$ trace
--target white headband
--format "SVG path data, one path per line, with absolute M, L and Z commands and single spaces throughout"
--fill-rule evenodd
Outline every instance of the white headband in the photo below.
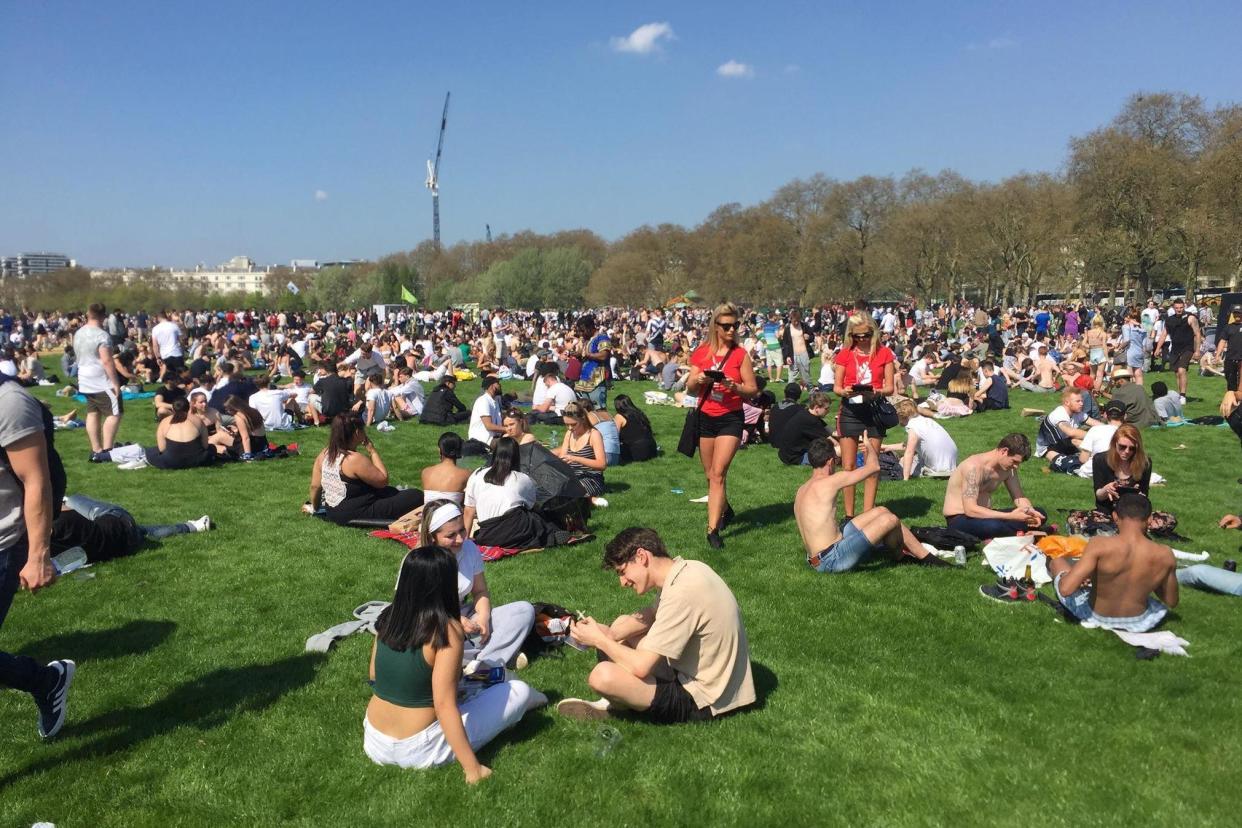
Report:
M 455 503 L 449 502 L 437 508 L 433 513 L 428 525 L 428 529 L 429 533 L 434 533 L 445 524 L 454 519 L 461 517 L 462 513 L 459 507 Z

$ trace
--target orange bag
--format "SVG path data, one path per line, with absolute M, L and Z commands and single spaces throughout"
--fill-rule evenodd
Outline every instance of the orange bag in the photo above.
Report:
M 1050 535 L 1039 540 L 1035 545 L 1050 558 L 1080 557 L 1087 544 L 1087 540 L 1083 537 Z

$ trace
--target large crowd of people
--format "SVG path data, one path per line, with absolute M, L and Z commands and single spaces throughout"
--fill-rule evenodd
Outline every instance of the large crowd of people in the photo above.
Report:
M 608 507 L 610 469 L 663 455 L 644 405 L 611 389 L 620 379 L 651 382 L 644 404 L 675 404 L 686 410 L 677 452 L 699 458 L 706 486 L 706 548 L 720 550 L 739 515 L 730 501 L 727 475 L 738 452 L 769 445 L 783 464 L 810 468 L 791 508 L 811 571 L 837 575 L 877 558 L 948 568 L 881 500 L 881 490 L 918 477 L 943 480 L 942 529 L 981 540 L 1060 531 L 1026 495 L 1018 472 L 1034 458 L 1050 471 L 1091 479 L 1094 494 L 1068 524 L 1090 539 L 1078 560 L 1049 562 L 1056 596 L 1073 617 L 1133 633 L 1152 629 L 1178 601 L 1177 583 L 1242 595 L 1242 576 L 1206 565 L 1177 569 L 1169 548 L 1148 536 L 1171 533 L 1177 517 L 1152 507 L 1157 473 L 1142 436 L 1148 427 L 1184 425 L 1188 371 L 1224 378 L 1219 418 L 1242 434 L 1237 394 L 1242 363 L 1242 313 L 1234 309 L 1208 342 L 1213 312 L 1176 298 L 1166 309 L 1065 304 L 1001 310 L 960 302 L 936 306 L 847 304 L 774 312 L 736 307 L 523 312 L 502 309 L 341 313 L 122 311 L 93 304 L 83 313 L 0 313 L 0 624 L 19 587 L 37 591 L 53 582 L 52 553 L 81 545 L 93 563 L 136 552 L 148 541 L 210 529 L 210 517 L 164 525 L 141 525 L 122 507 L 65 493 L 66 475 L 52 435 L 56 427 L 82 426 L 90 442 L 88 462 L 162 471 L 270 459 L 289 449 L 269 441 L 303 428 L 327 428 L 327 445 L 314 458 L 304 512 L 344 527 L 416 526 L 417 544 L 401 562 L 392 601 L 377 619 L 370 669 L 374 695 L 366 709 L 364 751 L 374 762 L 421 768 L 457 761 L 471 783 L 490 775 L 475 751 L 548 698 L 507 672 L 523 667 L 537 612 L 527 599 L 494 605 L 480 550 L 554 548 L 590 539 L 591 510 Z M 599 653 L 587 682 L 599 699 L 562 699 L 556 709 L 576 719 L 624 714 L 659 723 L 705 721 L 742 710 L 756 702 L 746 631 L 735 594 L 709 564 L 673 556 L 655 528 L 626 528 L 605 545 L 603 565 L 639 595 L 658 590 L 658 602 L 606 625 L 583 615 L 571 625 L 572 643 Z M 75 664 L 65 658 L 46 665 L 0 652 L 0 685 L 26 691 L 38 702 L 40 735 L 53 737 L 63 723 Z M 1008 410 L 1013 389 L 1048 395 L 1051 410 L 1031 409 L 1030 433 L 1009 432 L 987 451 L 962 458 L 946 422 Z M 424 426 L 439 455 L 413 488 L 395 483 L 368 431 Z M 149 396 L 155 413 L 149 448 L 117 442 L 126 401 Z M 81 398 L 86 420 L 56 417 L 24 389 L 39 385 Z M 481 379 L 475 399 L 459 399 L 458 382 Z M 529 430 L 533 423 L 556 428 L 548 447 Z M 48 375 L 39 357 L 59 353 L 60 375 Z M 1148 379 L 1160 370 L 1172 373 L 1175 389 Z M 1242 520 L 1225 514 L 1220 526 L 1238 529 Z M 905 439 L 885 444 L 888 431 L 901 428 Z

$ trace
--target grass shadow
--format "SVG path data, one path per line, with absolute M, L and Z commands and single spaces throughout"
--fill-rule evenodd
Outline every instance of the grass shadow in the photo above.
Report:
M 22 649 L 22 654 L 40 661 L 48 661 L 59 658 L 68 658 L 79 662 L 111 659 L 146 653 L 161 645 L 173 632 L 177 625 L 172 621 L 160 620 L 136 619 L 114 629 L 85 632 L 75 632 L 56 635 L 31 643 Z
M 900 518 L 915 517 L 922 517 L 931 510 L 934 504 L 930 498 L 923 496 L 912 495 L 893 499 L 887 499 L 881 504 Z
M 728 526 L 725 533 L 725 537 L 742 535 L 748 532 L 792 519 L 793 513 L 793 507 L 792 502 L 781 502 L 745 510 L 737 513 L 733 523 Z
M 48 771 L 69 762 L 103 759 L 188 726 L 203 732 L 216 728 L 243 714 L 262 712 L 286 694 L 312 682 L 325 655 L 305 653 L 268 664 L 221 668 L 180 685 L 158 702 L 115 709 L 82 722 L 69 721 L 61 739 L 66 742 L 77 740 L 80 744 L 0 777 L 0 789 L 29 777 Z
M 752 678 L 756 696 L 756 702 L 746 710 L 758 711 L 764 709 L 768 698 L 779 686 L 779 681 L 776 675 L 762 663 L 751 659 Z
M 605 491 L 608 493 L 615 493 L 627 491 L 632 488 L 629 483 L 617 481 L 607 481 L 605 484 Z

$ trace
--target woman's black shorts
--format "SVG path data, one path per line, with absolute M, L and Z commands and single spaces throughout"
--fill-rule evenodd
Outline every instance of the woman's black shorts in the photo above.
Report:
M 847 402 L 842 404 L 838 419 L 838 437 L 861 438 L 865 430 L 871 438 L 883 438 L 886 434 L 886 429 L 876 422 L 869 403 L 853 404 Z
M 708 415 L 699 411 L 699 438 L 704 439 L 709 439 L 717 437 L 734 437 L 740 440 L 743 436 L 744 420 L 743 411 L 737 410 L 717 416 Z

